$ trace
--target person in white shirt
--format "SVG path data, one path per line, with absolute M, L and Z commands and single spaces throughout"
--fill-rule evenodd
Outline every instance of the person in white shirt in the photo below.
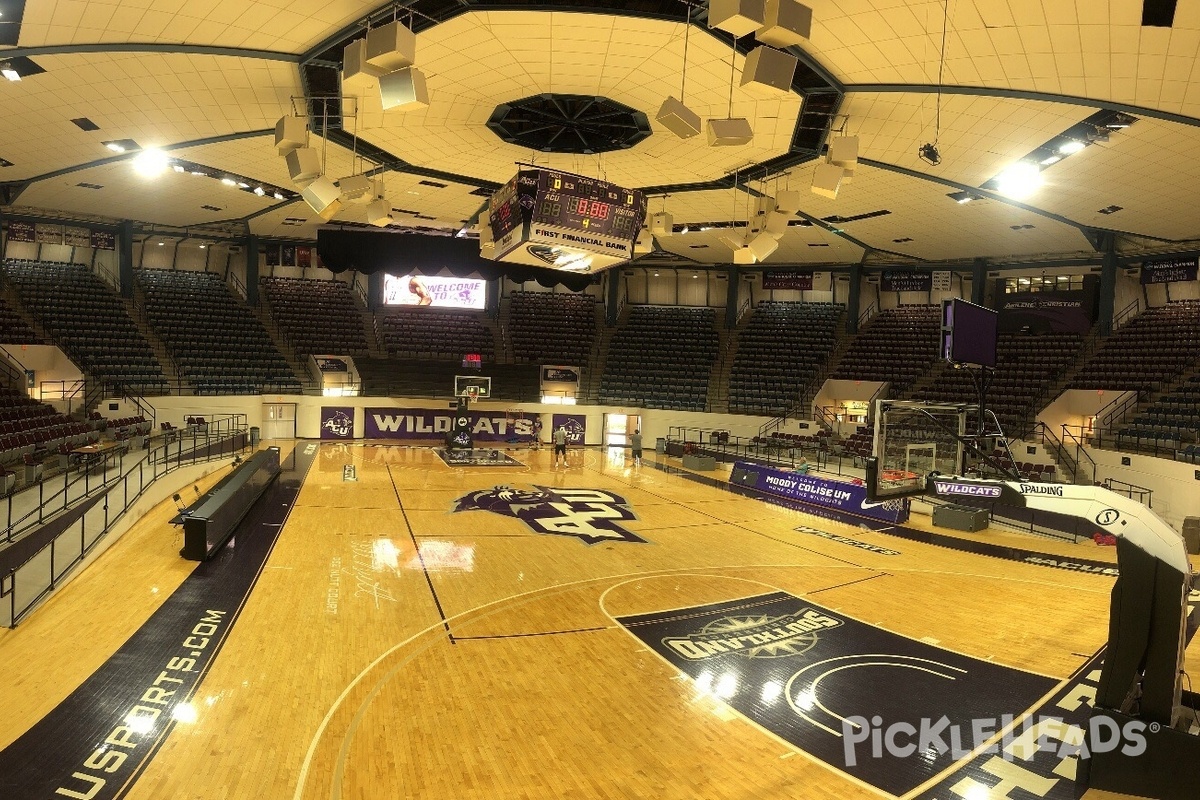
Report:
M 554 443 L 554 448 L 555 466 L 559 466 L 559 459 L 561 458 L 563 467 L 566 466 L 567 431 L 565 425 L 562 425 L 555 430 L 553 435 Z

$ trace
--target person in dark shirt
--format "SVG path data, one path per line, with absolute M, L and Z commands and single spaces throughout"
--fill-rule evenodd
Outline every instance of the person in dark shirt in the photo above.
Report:
M 639 429 L 636 429 L 634 433 L 630 437 L 632 454 L 635 464 L 641 464 L 642 454 L 643 439 Z

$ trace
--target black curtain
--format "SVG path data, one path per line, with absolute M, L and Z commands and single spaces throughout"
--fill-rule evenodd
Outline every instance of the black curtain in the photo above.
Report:
M 593 276 L 488 260 L 480 257 L 478 240 L 453 237 L 354 230 L 318 229 L 317 249 L 324 267 L 336 273 L 350 270 L 366 274 L 385 272 L 400 275 L 415 272 L 427 275 L 435 275 L 444 269 L 458 277 L 477 276 L 490 281 L 504 276 L 515 282 L 535 281 L 544 287 L 564 286 L 572 291 L 582 291 L 593 282 Z

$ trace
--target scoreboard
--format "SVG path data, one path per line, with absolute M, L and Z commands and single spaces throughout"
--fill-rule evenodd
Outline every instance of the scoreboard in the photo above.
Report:
M 545 169 L 530 169 L 521 171 L 492 196 L 489 207 L 489 220 L 497 260 L 582 272 L 592 272 L 625 262 L 633 257 L 633 247 L 646 217 L 646 198 L 641 191 L 625 189 L 601 180 Z

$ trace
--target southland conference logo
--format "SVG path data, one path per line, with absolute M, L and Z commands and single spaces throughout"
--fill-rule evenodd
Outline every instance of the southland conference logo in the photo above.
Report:
M 765 615 L 726 617 L 707 624 L 700 632 L 683 637 L 670 637 L 663 639 L 663 645 L 687 660 L 700 660 L 719 655 L 734 654 L 749 658 L 780 658 L 804 654 L 813 648 L 819 640 L 818 632 L 842 626 L 843 621 L 808 607 L 793 614 L 778 616 Z
M 637 519 L 624 498 L 604 490 L 581 488 L 554 489 L 535 485 L 532 490 L 501 485 L 467 494 L 457 500 L 453 512 L 482 510 L 519 519 L 537 533 L 575 537 L 590 545 L 602 542 L 619 541 L 645 543 L 644 539 L 622 527 L 618 522 Z

